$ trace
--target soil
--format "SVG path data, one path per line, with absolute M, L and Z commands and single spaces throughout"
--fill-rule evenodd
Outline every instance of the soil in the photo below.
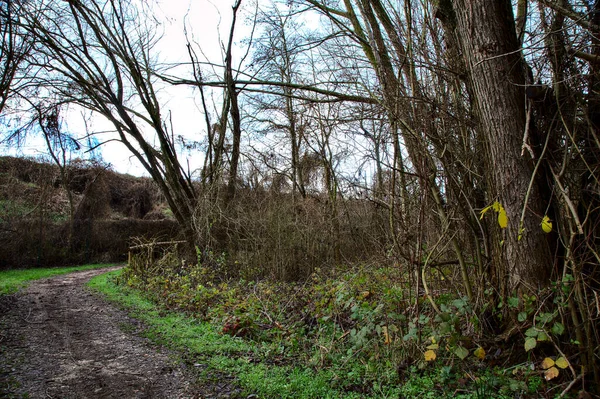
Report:
M 213 381 L 208 385 L 199 383 L 197 377 L 198 373 L 184 363 L 175 361 L 173 354 L 163 348 L 154 346 L 139 334 L 145 328 L 140 322 L 127 316 L 125 312 L 115 308 L 86 288 L 85 283 L 92 277 L 116 268 L 79 272 L 34 282 L 24 291 L 16 295 L 0 297 L 0 398 L 222 398 L 239 397 L 239 391 L 229 381 Z

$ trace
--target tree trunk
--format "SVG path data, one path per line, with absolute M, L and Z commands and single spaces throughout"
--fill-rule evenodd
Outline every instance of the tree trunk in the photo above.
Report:
M 521 153 L 522 138 L 526 121 L 524 84 L 525 77 L 511 4 L 511 0 L 452 0 L 457 18 L 457 34 L 468 69 L 480 120 L 479 125 L 487 142 L 488 150 L 486 162 L 490 191 L 488 195 L 488 202 L 499 201 L 506 211 L 509 221 L 506 229 L 500 229 L 496 223 L 492 226 L 492 263 L 500 294 L 505 295 L 518 291 L 537 292 L 537 288 L 547 285 L 552 267 L 552 259 L 548 244 L 540 225 L 549 198 L 541 198 L 535 181 L 529 191 L 529 186 L 533 173 L 533 166 Z M 526 210 L 523 226 L 518 225 L 524 205 Z
M 240 155 L 241 133 L 241 120 L 238 99 L 238 91 L 233 73 L 232 60 L 232 54 L 233 40 L 237 16 L 237 12 L 241 4 L 241 0 L 237 0 L 232 8 L 233 12 L 232 22 L 226 55 L 226 72 L 225 80 L 227 93 L 231 103 L 230 113 L 232 124 L 232 131 L 233 137 L 229 175 L 226 202 L 232 200 L 235 195 L 237 185 L 238 173 L 238 167 Z

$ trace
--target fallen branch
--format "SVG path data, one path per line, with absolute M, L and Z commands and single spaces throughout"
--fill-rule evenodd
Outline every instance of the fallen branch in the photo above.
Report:
M 155 242 L 146 244 L 142 244 L 129 247 L 129 250 L 151 247 L 161 245 L 171 245 L 185 243 L 188 241 L 169 241 L 167 242 Z

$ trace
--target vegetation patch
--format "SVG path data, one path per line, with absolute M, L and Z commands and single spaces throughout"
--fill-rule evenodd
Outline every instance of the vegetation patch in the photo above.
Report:
M 148 326 L 145 334 L 154 341 L 179 351 L 186 362 L 197 367 L 206 379 L 216 375 L 232 375 L 247 394 L 253 393 L 265 398 L 410 398 L 520 398 L 559 397 L 567 373 L 552 381 L 546 381 L 541 357 L 531 356 L 517 366 L 506 366 L 517 361 L 505 346 L 496 346 L 476 334 L 472 328 L 475 316 L 462 299 L 445 296 L 443 309 L 451 316 L 452 327 L 445 326 L 443 320 L 435 317 L 426 299 L 403 297 L 401 274 L 390 268 L 357 267 L 329 275 L 317 272 L 304 283 L 278 283 L 269 281 L 219 280 L 216 275 L 201 266 L 188 267 L 183 274 L 181 267 L 163 267 L 153 271 L 153 277 L 130 268 L 94 278 L 89 285 L 125 307 Z M 421 309 L 421 316 L 415 319 L 409 317 L 415 299 Z

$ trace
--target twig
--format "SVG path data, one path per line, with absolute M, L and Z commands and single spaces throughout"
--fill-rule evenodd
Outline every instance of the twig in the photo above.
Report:
M 573 203 L 567 194 L 565 189 L 561 183 L 558 175 L 554 171 L 550 165 L 550 170 L 562 196 L 570 212 L 577 227 L 578 234 L 584 234 L 583 227 L 579 219 L 578 214 Z
M 563 398 L 577 382 L 583 378 L 583 374 L 581 374 L 578 376 L 572 381 L 569 384 L 562 392 L 558 397 L 561 398 Z
M 531 147 L 528 142 L 529 138 L 529 134 L 531 118 L 532 107 L 531 103 L 529 103 L 527 109 L 526 120 L 525 125 L 526 123 L 525 129 L 522 146 L 521 156 L 523 156 L 525 152 L 526 148 L 527 149 L 532 159 L 535 159 L 535 155 Z
M 526 214 L 527 206 L 531 192 L 535 179 L 535 177 L 545 155 L 551 134 L 547 134 L 547 136 L 541 153 L 533 171 L 527 190 L 525 197 L 522 211 L 519 223 L 519 234 L 522 234 L 522 228 L 523 230 L 525 216 Z
M 169 241 L 167 242 L 155 242 L 147 244 L 142 244 L 129 247 L 130 250 L 142 248 L 145 248 L 160 245 L 169 245 L 185 243 L 188 241 Z

